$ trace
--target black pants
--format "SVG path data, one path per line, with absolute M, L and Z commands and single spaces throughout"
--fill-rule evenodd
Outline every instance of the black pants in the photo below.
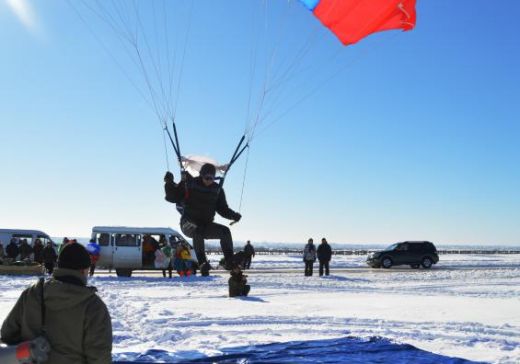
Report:
M 91 264 L 89 274 L 90 277 L 91 275 L 91 278 L 94 274 L 96 266 L 95 264 Z
M 172 274 L 173 268 L 171 261 L 170 262 L 167 268 L 168 269 L 163 269 L 162 272 L 164 278 L 166 278 L 166 271 L 168 271 L 169 278 L 172 278 Z
M 250 269 L 251 262 L 252 260 L 252 256 L 246 254 L 244 260 L 244 269 Z
M 213 222 L 205 225 L 200 225 L 198 226 L 185 219 L 181 219 L 181 229 L 184 234 L 192 239 L 194 248 L 199 264 L 200 265 L 207 261 L 205 250 L 205 239 L 220 239 L 220 245 L 226 261 L 230 263 L 233 259 L 233 245 L 232 236 L 229 228 L 225 226 Z
M 313 274 L 313 267 L 314 261 L 310 260 L 306 260 L 305 263 L 305 276 L 312 276 Z
M 319 275 L 322 276 L 324 272 L 324 267 L 325 269 L 325 275 L 329 276 L 329 261 L 319 261 Z

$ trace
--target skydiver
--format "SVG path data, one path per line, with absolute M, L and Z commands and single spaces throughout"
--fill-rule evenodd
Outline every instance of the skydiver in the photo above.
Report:
M 233 244 L 232 237 L 229 227 L 213 222 L 216 213 L 227 219 L 237 222 L 241 219 L 241 215 L 228 207 L 224 191 L 215 181 L 216 169 L 214 165 L 207 163 L 200 168 L 199 177 L 193 177 L 187 173 L 183 173 L 181 182 L 176 184 L 172 172 L 167 172 L 164 178 L 165 184 L 165 198 L 168 202 L 182 204 L 184 207 L 180 222 L 181 229 L 184 234 L 193 239 L 194 248 L 202 275 L 207 275 L 210 267 L 206 256 L 204 239 L 220 239 L 220 243 L 225 259 L 224 268 L 230 271 L 233 267 Z

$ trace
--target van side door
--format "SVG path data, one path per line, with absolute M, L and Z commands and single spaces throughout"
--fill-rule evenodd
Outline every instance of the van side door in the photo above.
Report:
M 94 237 L 97 243 L 100 247 L 100 255 L 97 264 L 99 266 L 111 268 L 113 267 L 113 241 L 111 241 L 111 237 L 109 233 L 96 233 Z
M 138 269 L 142 268 L 142 261 L 141 238 L 140 234 L 114 234 L 114 239 L 115 241 L 113 253 L 113 264 L 115 268 L 129 268 Z

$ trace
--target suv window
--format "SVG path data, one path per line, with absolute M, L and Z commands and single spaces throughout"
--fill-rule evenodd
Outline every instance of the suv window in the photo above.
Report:
M 409 244 L 410 250 L 410 251 L 414 252 L 418 252 L 426 250 L 424 244 L 419 243 Z
M 398 251 L 407 251 L 409 247 L 409 244 L 407 243 L 401 243 L 403 244 L 399 244 L 395 250 Z

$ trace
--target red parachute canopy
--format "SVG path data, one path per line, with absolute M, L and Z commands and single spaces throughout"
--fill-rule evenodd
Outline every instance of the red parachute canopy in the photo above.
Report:
M 407 31 L 414 28 L 416 21 L 416 12 L 415 10 L 416 0 L 320 0 L 316 5 L 313 11 L 316 17 L 335 34 L 345 45 L 352 44 L 373 33 L 383 31 L 395 29 L 400 29 Z

